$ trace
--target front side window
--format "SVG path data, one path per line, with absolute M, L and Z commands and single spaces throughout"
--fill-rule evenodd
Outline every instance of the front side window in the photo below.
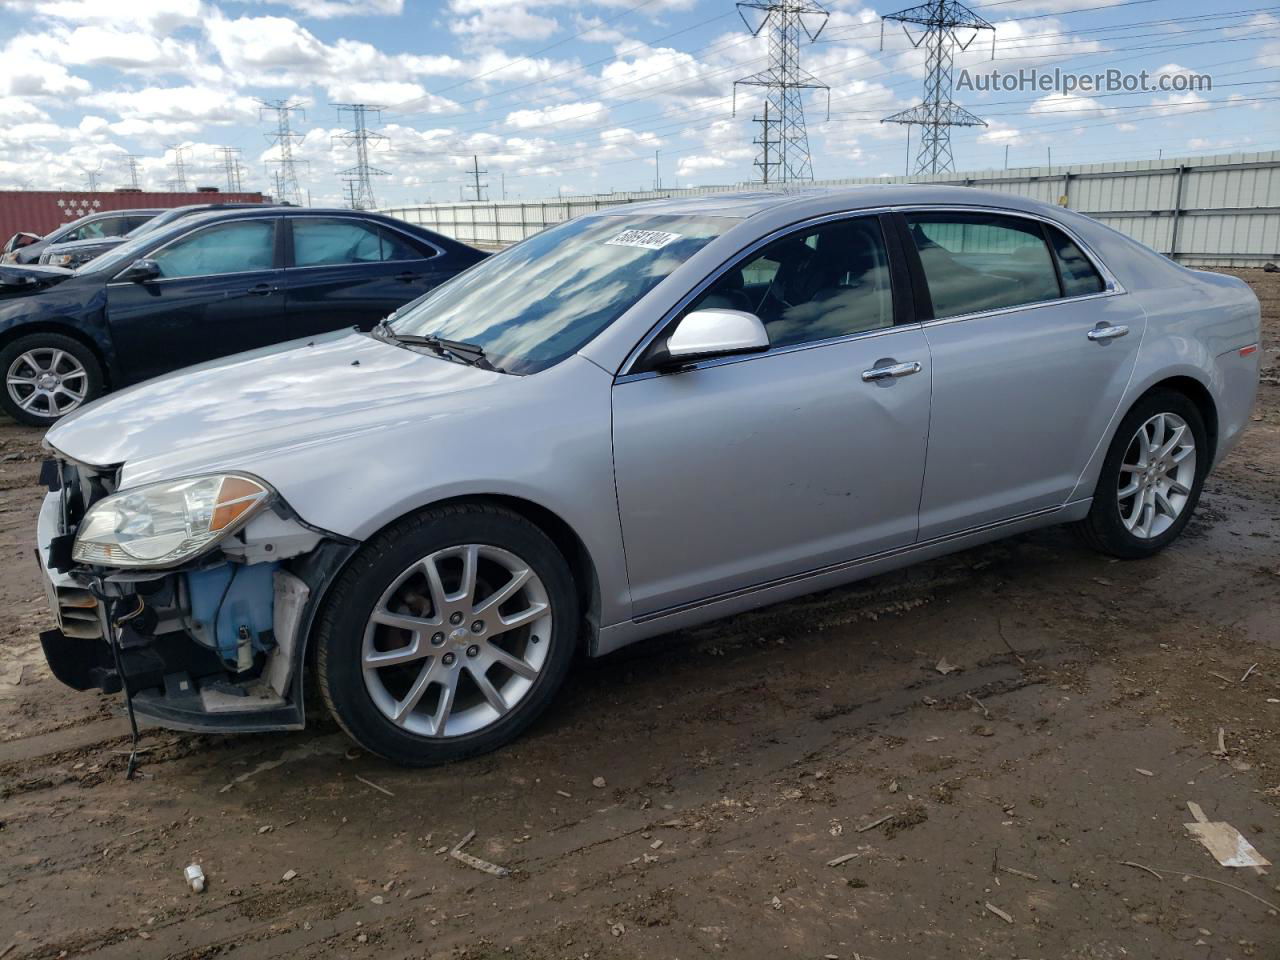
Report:
M 691 305 L 690 309 L 718 307 L 754 312 L 764 323 L 773 347 L 823 340 L 893 326 L 893 309 L 889 260 L 880 223 L 877 217 L 863 217 L 805 230 L 777 240 L 739 264 L 729 268 Z
M 256 220 L 212 225 L 185 236 L 155 252 L 151 257 L 160 268 L 160 277 L 169 278 L 206 276 L 271 269 L 274 264 L 275 220 Z
M 554 226 L 473 266 L 400 312 L 391 327 L 399 335 L 430 335 L 480 346 L 492 363 L 511 373 L 530 374 L 547 368 L 581 349 L 692 255 L 736 222 L 715 216 L 605 215 L 579 218 Z
M 919 256 L 937 319 L 1058 299 L 1061 295 L 1054 263 L 1038 222 L 978 213 L 909 214 L 906 219 Z

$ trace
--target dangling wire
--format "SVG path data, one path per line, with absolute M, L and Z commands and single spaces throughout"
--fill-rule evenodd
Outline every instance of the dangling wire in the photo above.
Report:
M 131 748 L 126 770 L 126 779 L 130 780 L 134 779 L 138 765 L 139 733 L 127 676 L 123 667 L 119 636 L 120 628 L 126 623 L 140 615 L 145 610 L 145 600 L 138 594 L 138 605 L 136 609 L 120 617 L 114 619 L 108 618 L 110 635 L 108 639 L 112 650 L 116 671 L 120 678 L 125 699 L 126 709 L 131 731 Z

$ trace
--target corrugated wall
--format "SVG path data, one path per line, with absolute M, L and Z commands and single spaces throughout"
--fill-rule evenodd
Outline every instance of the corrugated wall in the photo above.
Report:
M 941 183 L 972 186 L 1067 206 L 1090 216 L 1187 265 L 1256 266 L 1280 258 L 1280 151 L 997 171 L 981 171 L 945 176 L 870 178 L 818 181 L 813 186 L 839 186 L 880 183 Z M 467 242 L 484 246 L 505 246 L 573 216 L 633 202 L 664 197 L 708 195 L 747 188 L 761 189 L 760 183 L 595 195 L 531 202 L 452 203 L 390 208 L 383 211 Z
M 44 235 L 59 226 L 88 214 L 113 210 L 165 208 L 194 204 L 222 202 L 263 202 L 265 196 L 259 192 L 227 193 L 216 191 L 163 192 L 103 191 L 73 191 L 0 191 L 0 245 L 18 231 Z

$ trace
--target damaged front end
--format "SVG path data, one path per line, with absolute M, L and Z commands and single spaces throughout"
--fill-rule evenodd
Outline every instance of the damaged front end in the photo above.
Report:
M 264 482 L 243 474 L 219 474 L 117 492 L 119 469 L 87 466 L 62 457 L 45 462 L 40 479 L 48 488 L 37 523 L 38 556 L 57 627 L 40 636 L 53 675 L 76 690 L 125 691 L 138 716 L 178 730 L 233 732 L 297 729 L 304 725 L 302 663 L 306 637 L 320 596 L 355 547 L 350 541 L 306 526 Z

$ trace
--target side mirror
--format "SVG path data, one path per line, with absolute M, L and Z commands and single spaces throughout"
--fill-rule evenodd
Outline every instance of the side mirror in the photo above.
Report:
M 763 322 L 753 313 L 729 309 L 708 308 L 691 312 L 683 317 L 652 357 L 654 365 L 659 368 L 678 367 L 701 360 L 718 357 L 767 351 L 771 345 Z
M 117 279 L 126 281 L 141 282 L 157 278 L 161 273 L 159 265 L 153 260 L 143 258 L 135 261 L 126 268 L 118 275 Z

